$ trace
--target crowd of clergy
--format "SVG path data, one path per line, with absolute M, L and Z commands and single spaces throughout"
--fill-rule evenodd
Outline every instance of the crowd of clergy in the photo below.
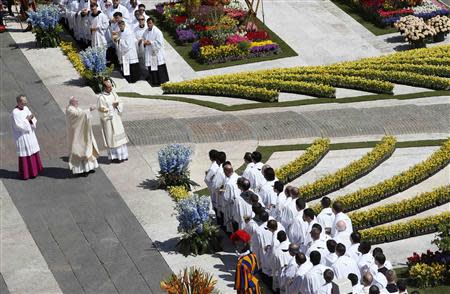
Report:
M 205 176 L 205 182 L 210 191 L 212 207 L 215 213 L 217 221 L 228 233 L 232 233 L 232 239 L 239 239 L 248 245 L 238 252 L 239 257 L 235 287 L 238 293 L 259 293 L 255 279 L 256 270 L 250 268 L 258 268 L 257 273 L 276 293 L 303 294 L 336 293 L 339 288 L 341 293 L 406 293 L 405 282 L 397 279 L 391 263 L 387 260 L 381 248 L 371 248 L 371 244 L 361 240 L 361 235 L 353 230 L 352 221 L 343 211 L 341 203 L 337 201 L 333 202 L 327 196 L 321 199 L 321 211 L 317 215 L 300 196 L 298 188 L 284 185 L 276 177 L 274 169 L 261 162 L 261 153 L 257 151 L 245 154 L 244 159 L 246 166 L 241 177 L 234 171 L 233 166 L 227 159 L 225 152 L 210 150 L 209 156 L 212 163 Z M 246 272 L 251 283 L 243 282 L 242 272 Z M 249 255 L 255 256 L 256 267 L 252 264 Z M 241 260 L 245 261 L 246 267 L 242 266 Z
M 60 5 L 64 12 L 66 24 L 76 40 L 84 47 L 106 47 L 106 55 L 108 62 L 113 63 L 120 66 L 122 73 L 129 83 L 133 83 L 142 78 L 147 79 L 152 86 L 157 86 L 169 80 L 164 51 L 164 40 L 162 32 L 154 25 L 154 19 L 146 14 L 146 7 L 137 0 L 61 0 Z
M 119 96 L 113 91 L 113 87 L 109 79 L 103 82 L 104 90 L 98 97 L 97 104 L 86 109 L 79 108 L 78 98 L 70 96 L 66 110 L 66 119 L 68 150 L 68 162 L 70 171 L 75 175 L 85 177 L 94 172 L 98 165 L 97 159 L 100 155 L 92 127 L 92 112 L 97 110 L 99 115 L 103 141 L 107 152 L 108 158 L 111 162 L 118 163 L 128 160 L 127 136 L 124 129 L 121 117 L 124 109 L 123 103 Z M 35 133 L 37 126 L 37 119 L 28 106 L 28 98 L 24 95 L 18 95 L 16 99 L 17 103 L 10 116 L 12 131 L 18 158 L 18 174 L 20 179 L 25 180 L 36 177 L 44 171 L 40 156 L 40 147 Z

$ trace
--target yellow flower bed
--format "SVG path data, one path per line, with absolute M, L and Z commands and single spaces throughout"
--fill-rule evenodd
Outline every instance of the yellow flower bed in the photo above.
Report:
M 256 47 L 268 45 L 274 44 L 275 43 L 271 40 L 266 40 L 264 41 L 257 41 L 251 42 L 250 47 Z
M 287 164 L 282 166 L 275 171 L 278 179 L 285 184 L 293 180 L 306 172 L 312 168 L 325 156 L 329 149 L 330 145 L 330 140 L 321 138 L 314 141 L 305 151 L 302 155 Z
M 60 45 L 61 49 L 65 55 L 69 58 L 74 67 L 79 73 L 82 77 L 84 77 L 86 70 L 86 69 L 76 48 L 72 42 L 69 42 L 61 41 Z
M 185 82 L 175 83 L 169 82 L 162 85 L 162 89 L 165 94 L 182 94 L 180 93 L 188 94 L 211 95 L 222 96 L 239 97 L 264 102 L 273 102 L 278 100 L 278 92 L 274 90 L 269 90 L 265 88 L 260 88 L 248 86 L 224 84 L 210 83 L 204 83 L 204 84 L 193 82 Z
M 185 186 L 170 186 L 172 187 L 168 187 L 167 190 L 170 196 L 177 202 L 182 199 L 184 199 L 188 197 L 190 195 L 188 190 L 187 190 Z
M 242 55 L 243 52 L 240 50 L 236 44 L 226 44 L 228 45 L 215 46 L 217 47 L 210 45 L 201 47 L 200 49 L 199 56 L 203 61 L 207 61 L 210 62 L 210 61 L 222 58 L 233 56 L 238 56 Z
M 425 218 L 414 219 L 409 221 L 395 224 L 375 227 L 359 231 L 362 239 L 371 243 L 374 244 L 389 242 L 435 232 L 437 231 L 439 224 L 442 224 L 450 222 L 450 212 L 446 212 L 432 216 L 429 216 Z
M 420 288 L 427 287 L 433 287 L 443 282 L 445 278 L 445 274 L 446 266 L 443 264 L 436 263 L 432 263 L 429 265 L 425 263 L 418 263 L 410 268 L 409 273 L 411 279 L 415 280 L 417 284 Z
M 383 199 L 405 190 L 414 185 L 418 184 L 449 164 L 450 160 L 450 139 L 448 139 L 439 150 L 433 153 L 430 157 L 407 170 L 401 173 L 370 187 L 360 189 L 357 191 L 334 199 L 341 202 L 345 211 L 352 211 Z
M 335 97 L 329 95 L 336 90 L 332 87 L 341 87 L 379 93 L 385 93 L 392 94 L 393 83 L 402 84 L 439 90 L 450 90 L 450 84 L 450 58 L 450 45 L 443 45 L 430 48 L 411 50 L 378 57 L 367 58 L 356 61 L 345 62 L 324 66 L 308 66 L 262 70 L 232 74 L 213 76 L 195 80 L 190 82 L 197 82 L 202 86 L 214 82 L 225 83 L 237 85 L 247 85 L 252 84 L 254 90 L 261 88 L 271 88 L 283 92 L 299 93 L 322 97 Z M 228 45 L 223 48 L 210 46 L 202 47 L 205 58 L 218 58 L 224 54 L 237 54 L 237 46 Z M 286 84 L 281 82 L 305 82 L 318 85 L 315 87 L 310 85 L 306 87 L 295 84 Z M 183 87 L 178 87 L 179 93 L 191 93 L 190 87 L 183 91 Z M 222 96 L 236 97 L 232 92 L 225 91 Z M 259 46 L 268 41 L 251 43 Z M 241 92 L 238 97 L 246 98 Z M 324 88 L 325 85 L 332 88 Z
M 368 153 L 358 160 L 352 162 L 345 167 L 340 169 L 333 174 L 330 174 L 320 178 L 314 182 L 300 187 L 299 190 L 301 197 L 308 201 L 315 199 L 332 192 L 340 189 L 371 171 L 382 162 L 391 156 L 395 149 L 396 139 L 391 136 L 386 136 Z
M 378 225 L 406 217 L 432 208 L 450 202 L 450 186 L 444 186 L 429 192 L 422 193 L 410 199 L 406 199 L 399 202 L 389 204 L 373 208 L 369 210 L 352 212 L 349 215 L 352 221 L 354 229 L 358 230 Z

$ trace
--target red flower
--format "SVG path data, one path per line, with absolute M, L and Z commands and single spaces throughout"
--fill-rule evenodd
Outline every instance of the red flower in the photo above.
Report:
M 187 16 L 174 16 L 173 19 L 174 22 L 178 25 L 186 22 L 187 18 Z
M 195 24 L 194 26 L 194 30 L 198 32 L 203 31 L 207 30 L 206 29 L 206 27 L 202 25 L 198 24 Z
M 260 40 L 264 40 L 269 39 L 269 35 L 264 31 L 257 31 L 255 32 L 247 32 L 246 37 L 251 41 Z
M 199 43 L 201 47 L 209 45 L 213 45 L 213 41 L 209 38 L 205 37 L 201 37 L 203 38 L 200 38 Z
M 385 18 L 397 15 L 413 14 L 415 12 L 411 9 L 400 9 L 391 11 L 387 11 L 380 9 L 376 12 L 381 16 L 379 17 Z

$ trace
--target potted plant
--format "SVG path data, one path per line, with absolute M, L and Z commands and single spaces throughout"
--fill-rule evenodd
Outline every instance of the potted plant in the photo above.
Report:
M 182 234 L 181 238 L 177 245 L 179 251 L 186 256 L 190 254 L 199 255 L 209 253 L 214 253 L 221 250 L 219 232 L 219 228 L 213 224 L 209 214 L 209 209 L 210 201 L 209 196 L 201 196 L 194 194 L 178 201 L 176 205 L 177 219 L 179 221 L 178 232 Z
M 436 30 L 430 26 L 421 18 L 410 15 L 409 16 L 403 17 L 398 20 L 394 25 L 405 38 L 405 41 L 409 42 L 414 48 L 425 48 L 427 42 L 433 38 L 436 34 Z
M 158 178 L 160 187 L 165 188 L 171 186 L 183 186 L 189 191 L 191 190 L 191 186 L 197 186 L 199 185 L 190 180 L 190 173 L 188 168 L 191 160 L 192 150 L 190 147 L 180 144 L 172 144 L 165 147 L 158 152 L 158 158 L 160 169 Z
M 436 30 L 436 34 L 433 39 L 434 42 L 440 42 L 444 41 L 446 35 L 449 33 L 450 29 L 450 18 L 446 16 L 442 16 L 438 15 L 427 21 L 427 24 L 432 27 Z
M 191 267 L 189 268 L 185 268 L 183 272 L 181 272 L 177 275 L 173 274 L 165 280 L 161 281 L 160 285 L 161 289 L 165 291 L 169 294 L 192 293 L 198 293 L 207 294 L 218 293 L 215 287 L 217 280 L 215 280 L 211 274 L 207 273 L 200 269 L 195 267 Z
M 113 69 L 113 66 L 107 67 L 106 64 L 106 48 L 100 47 L 89 47 L 85 50 L 80 52 L 80 56 L 83 63 L 86 69 L 82 75 L 87 81 L 90 87 L 97 93 L 101 92 L 103 88 L 103 81 L 109 79 Z
M 28 20 L 31 24 L 33 28 L 33 32 L 36 36 L 36 40 L 39 47 L 47 48 L 48 47 L 57 47 L 60 42 L 60 35 L 62 31 L 62 27 L 59 23 L 61 16 L 58 6 L 54 5 L 40 5 L 36 11 L 29 11 L 29 16 Z

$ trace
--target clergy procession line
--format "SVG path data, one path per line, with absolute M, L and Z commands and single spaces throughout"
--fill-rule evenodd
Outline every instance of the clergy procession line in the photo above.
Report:
M 69 150 L 69 168 L 74 175 L 87 177 L 89 173 L 93 173 L 98 166 L 97 158 L 100 156 L 99 151 L 92 128 L 92 117 L 91 112 L 97 109 L 99 113 L 103 139 L 107 150 L 108 158 L 111 162 L 118 163 L 128 160 L 128 150 L 127 145 L 128 141 L 121 118 L 123 111 L 123 103 L 119 97 L 113 90 L 113 86 L 109 80 L 104 80 L 104 92 L 99 95 L 97 102 L 97 106 L 91 106 L 87 111 L 80 108 L 76 97 L 70 97 L 66 112 L 67 135 Z M 25 180 L 37 177 L 43 170 L 42 164 L 39 153 L 40 149 L 35 132 L 37 125 L 37 119 L 27 106 L 28 103 L 26 95 L 18 95 L 16 99 L 17 105 L 11 113 L 11 123 L 16 147 L 16 151 L 19 158 L 18 170 L 19 178 Z
M 154 19 L 146 14 L 146 7 L 137 0 L 81 0 L 62 0 L 59 5 L 63 12 L 65 23 L 81 47 L 100 47 L 106 49 L 106 57 L 108 62 L 120 67 L 122 74 L 129 83 L 134 83 L 143 77 L 153 86 L 159 86 L 169 80 L 165 59 L 163 34 L 154 24 Z
M 212 207 L 215 213 L 217 222 L 226 232 L 232 234 L 230 238 L 236 245 L 238 253 L 235 281 L 235 290 L 239 293 L 260 293 L 258 275 L 277 293 L 331 293 L 336 284 L 342 289 L 355 293 L 405 293 L 405 281 L 398 281 L 392 267 L 380 248 L 374 248 L 371 253 L 372 245 L 390 240 L 376 240 L 364 231 L 358 232 L 357 230 L 387 222 L 426 210 L 450 202 L 449 186 L 443 186 L 431 192 L 421 194 L 412 199 L 374 208 L 366 213 L 373 218 L 365 220 L 366 211 L 357 211 L 348 215 L 344 212 L 349 210 L 348 203 L 340 201 L 341 197 L 332 200 L 326 196 L 320 200 L 320 206 L 309 207 L 301 188 L 288 185 L 289 181 L 281 181 L 277 178 L 278 170 L 283 170 L 287 166 L 293 166 L 293 178 L 299 177 L 298 167 L 291 162 L 277 170 L 261 162 L 262 156 L 259 151 L 248 152 L 244 155 L 245 169 L 240 177 L 234 170 L 225 153 L 214 149 L 209 151 L 209 157 L 212 163 L 205 176 L 204 180 L 210 192 Z M 405 181 L 412 174 L 419 178 L 395 192 L 402 191 L 430 176 L 447 165 L 450 157 L 450 139 L 426 160 L 393 178 L 403 177 Z M 358 166 L 368 168 L 363 159 L 372 164 L 380 158 L 390 157 L 395 148 L 395 137 L 385 137 L 374 149 L 361 159 L 350 163 L 348 167 Z M 324 155 L 321 147 L 315 154 L 310 151 L 320 146 L 321 140 L 316 140 L 305 153 L 293 161 L 305 163 L 310 170 L 309 162 L 314 162 L 313 167 Z M 435 218 L 438 223 L 450 217 L 448 213 L 444 213 L 428 220 L 423 219 L 424 224 Z M 429 228 L 422 228 L 418 222 L 408 230 L 415 228 L 420 231 L 429 232 Z M 374 202 L 370 195 L 364 198 L 364 202 Z M 286 173 L 281 173 L 283 179 L 290 178 Z M 338 171 L 336 175 L 344 174 L 344 168 Z M 356 174 L 347 173 L 354 180 Z M 398 225 L 410 226 L 407 222 Z M 355 217 L 356 227 L 351 220 Z M 314 183 L 321 183 L 321 178 Z M 319 160 L 312 160 L 316 156 Z M 366 172 L 357 176 L 364 176 Z

